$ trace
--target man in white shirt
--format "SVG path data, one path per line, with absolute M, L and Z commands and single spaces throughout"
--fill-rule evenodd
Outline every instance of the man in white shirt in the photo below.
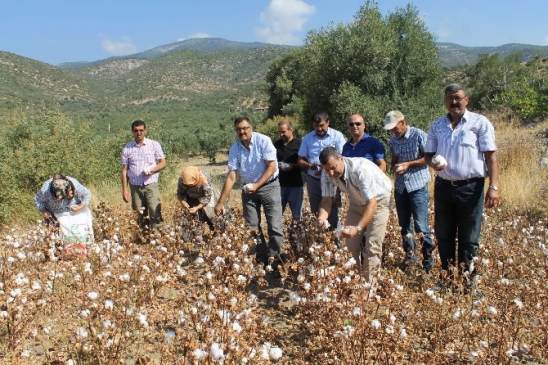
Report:
M 321 179 L 322 198 L 319 209 L 318 220 L 321 225 L 327 218 L 337 189 L 347 194 L 349 203 L 345 226 L 341 232 L 341 237 L 346 238 L 346 244 L 363 273 L 367 281 L 371 283 L 375 282 L 375 274 L 381 267 L 382 247 L 389 215 L 389 203 L 392 186 L 391 181 L 375 163 L 361 157 L 353 158 L 343 157 L 335 147 L 327 147 L 321 153 L 319 158 L 323 168 Z M 362 241 L 366 242 L 362 248 Z
M 435 234 L 438 244 L 438 249 L 442 265 L 442 280 L 432 289 L 438 291 L 445 290 L 454 278 L 449 271 L 450 266 L 457 267 L 464 276 L 466 288 L 482 295 L 474 287 L 474 272 L 472 262 L 478 248 L 484 204 L 488 207 L 493 207 L 499 203 L 498 178 L 498 165 L 495 154 L 496 150 L 494 128 L 486 117 L 466 110 L 469 98 L 463 86 L 452 83 L 445 88 L 445 103 L 448 113 L 435 121 L 429 129 L 425 150 L 425 162 L 436 171 L 434 199 L 435 199 Z M 484 187 L 486 177 L 489 177 L 489 185 L 486 193 Z M 438 156 L 442 156 L 440 164 Z M 455 251 L 459 252 L 456 258 Z

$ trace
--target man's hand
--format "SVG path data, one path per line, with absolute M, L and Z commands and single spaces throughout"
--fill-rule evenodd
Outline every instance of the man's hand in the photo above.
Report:
M 485 197 L 485 205 L 487 208 L 491 208 L 496 206 L 499 204 L 500 200 L 499 192 L 493 189 L 488 189 L 486 194 Z
M 200 209 L 196 206 L 191 208 L 190 209 L 189 207 L 188 212 L 192 214 L 196 214 L 199 210 Z
M 124 190 L 123 193 L 123 198 L 124 202 L 128 203 L 129 201 L 130 195 L 129 197 L 129 192 L 126 190 Z
M 329 229 L 330 225 L 330 224 L 327 219 L 322 219 L 318 218 L 317 221 L 317 225 L 319 229 L 325 230 Z
M 216 216 L 220 216 L 224 211 L 224 204 L 221 202 L 219 202 L 215 205 L 214 210 Z

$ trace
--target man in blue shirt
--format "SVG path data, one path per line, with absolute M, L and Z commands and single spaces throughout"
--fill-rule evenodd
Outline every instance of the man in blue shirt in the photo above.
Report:
M 299 165 L 302 169 L 307 171 L 307 177 L 306 182 L 310 206 L 312 213 L 317 214 L 319 209 L 322 198 L 321 185 L 321 178 L 322 166 L 319 160 L 320 153 L 324 148 L 332 146 L 341 152 L 346 139 L 341 132 L 329 127 L 329 117 L 327 112 L 323 111 L 318 111 L 313 117 L 313 125 L 314 131 L 310 132 L 304 136 L 298 153 L 299 157 Z M 333 230 L 337 228 L 339 217 L 339 203 L 331 204 L 328 221 L 330 225 L 330 229 Z
M 348 129 L 351 135 L 352 139 L 345 143 L 341 154 L 346 157 L 363 157 L 373 162 L 384 172 L 386 172 L 385 149 L 383 144 L 377 139 L 365 133 L 366 125 L 362 115 L 354 114 L 349 117 L 347 121 Z
M 281 247 L 283 242 L 282 209 L 280 187 L 278 179 L 278 166 L 276 156 L 276 150 L 270 138 L 262 134 L 254 132 L 250 120 L 246 117 L 235 118 L 234 125 L 239 141 L 232 145 L 229 151 L 227 176 L 219 199 L 214 209 L 217 217 L 223 212 L 224 202 L 235 184 L 238 174 L 241 182 L 244 186 L 241 193 L 244 217 L 248 226 L 258 232 L 257 261 L 267 265 L 269 261 L 270 250 L 276 253 L 275 265 L 280 262 Z M 267 223 L 269 241 L 267 246 L 261 227 L 261 205 L 263 208 Z
M 407 125 L 405 116 L 398 110 L 387 113 L 384 122 L 384 129 L 391 131 L 393 135 L 389 141 L 391 157 L 391 165 L 396 177 L 395 186 L 395 200 L 398 218 L 406 257 L 404 263 L 405 269 L 410 268 L 417 261 L 414 232 L 419 235 L 422 246 L 423 261 L 422 266 L 428 274 L 431 270 L 433 263 L 432 253 L 433 245 L 428 223 L 428 183 L 431 179 L 424 157 L 427 135 L 424 131 Z M 413 233 L 412 220 L 414 224 L 414 231 Z

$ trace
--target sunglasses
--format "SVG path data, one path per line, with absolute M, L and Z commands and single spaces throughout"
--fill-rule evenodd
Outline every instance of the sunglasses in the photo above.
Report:
M 348 125 L 349 127 L 358 126 L 358 127 L 362 125 L 362 123 L 360 122 L 352 122 L 348 123 Z

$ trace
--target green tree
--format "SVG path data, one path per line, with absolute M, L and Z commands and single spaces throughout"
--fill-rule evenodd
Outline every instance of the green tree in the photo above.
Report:
M 275 113 L 283 114 L 286 107 L 300 114 L 300 119 L 308 121 L 316 109 L 326 109 L 331 113 L 333 125 L 342 127 L 347 116 L 354 113 L 363 114 L 372 129 L 380 131 L 384 113 L 397 107 L 406 113 L 405 107 L 414 112 L 419 110 L 425 116 L 440 108 L 439 100 L 441 68 L 433 35 L 429 33 L 416 8 L 411 5 L 398 9 L 384 18 L 378 8 L 371 0 L 359 9 L 352 23 L 333 25 L 309 32 L 304 46 L 273 63 L 267 78 L 270 99 L 271 117 Z

